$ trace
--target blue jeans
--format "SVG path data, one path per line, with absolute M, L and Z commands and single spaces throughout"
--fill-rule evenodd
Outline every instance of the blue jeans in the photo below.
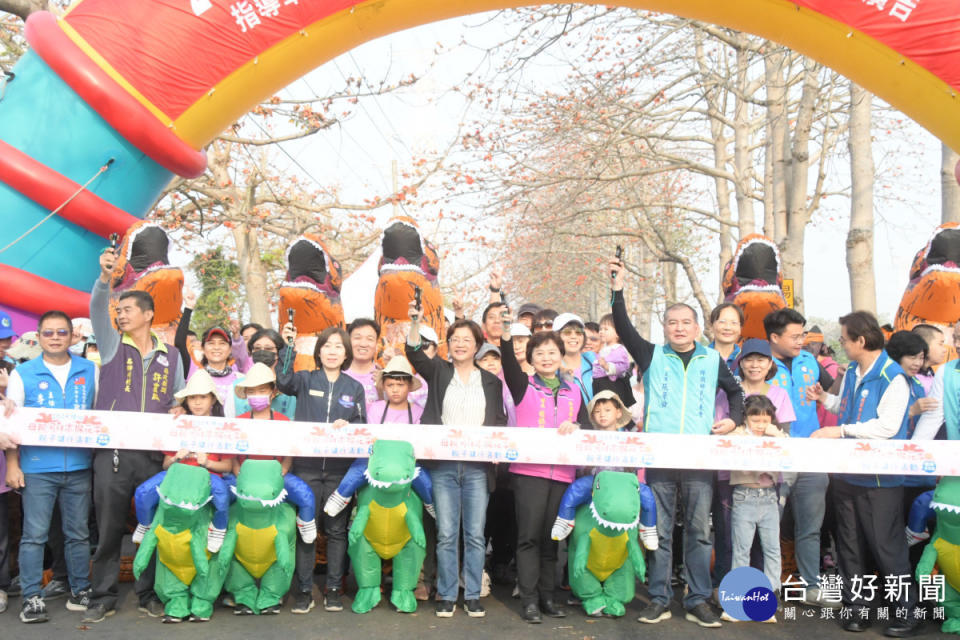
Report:
M 763 569 L 775 592 L 780 592 L 781 565 L 779 497 L 775 487 L 761 488 L 753 488 L 742 486 L 734 486 L 733 491 L 732 526 L 732 568 L 750 566 L 750 553 L 753 545 L 755 533 L 759 532 L 764 560 Z
M 809 586 L 817 586 L 820 569 L 820 544 L 821 532 L 825 511 L 825 501 L 829 478 L 827 474 L 817 473 L 798 473 L 796 482 L 790 486 L 789 499 L 792 506 L 795 528 L 794 538 L 795 542 L 795 554 L 799 573 Z
M 433 464 L 430 469 L 437 517 L 437 554 L 438 594 L 441 600 L 456 602 L 458 598 L 460 569 L 459 556 L 459 542 L 462 524 L 464 547 L 464 599 L 468 600 L 479 599 L 485 558 L 485 546 L 484 529 L 487 504 L 489 495 L 486 468 L 476 463 L 462 463 L 447 461 Z
M 25 474 L 25 485 L 22 490 L 23 518 L 23 530 L 19 551 L 19 559 L 22 594 L 24 599 L 40 594 L 43 570 L 44 550 L 47 540 L 54 506 L 59 500 L 64 538 L 64 548 L 69 584 L 74 593 L 90 587 L 89 574 L 90 556 L 88 521 L 91 502 L 91 470 L 81 471 Z
M 657 508 L 657 530 L 659 541 L 658 549 L 649 555 L 649 590 L 651 601 L 668 607 L 673 595 L 671 583 L 672 572 L 674 516 L 678 497 L 683 507 L 683 543 L 684 579 L 689 589 L 682 605 L 688 610 L 705 601 L 710 597 L 712 589 L 710 566 L 712 547 L 710 536 L 709 517 L 712 499 L 713 471 L 657 469 L 647 469 L 647 482 L 655 496 Z

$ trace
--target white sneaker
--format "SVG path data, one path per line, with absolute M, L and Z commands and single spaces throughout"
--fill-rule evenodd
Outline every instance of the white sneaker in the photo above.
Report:
M 484 598 L 490 595 L 491 587 L 491 579 L 489 575 L 485 569 L 482 572 L 480 595 L 481 598 Z
M 842 609 L 842 603 L 825 600 L 822 591 L 816 587 L 808 587 L 805 591 L 805 595 L 801 602 L 806 605 L 810 606 L 833 609 Z

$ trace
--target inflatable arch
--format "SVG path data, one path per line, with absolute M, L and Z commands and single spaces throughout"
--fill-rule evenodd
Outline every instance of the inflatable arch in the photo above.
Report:
M 12 313 L 19 331 L 27 330 L 36 314 L 52 307 L 86 317 L 88 292 L 98 272 L 96 257 L 112 232 L 121 233 L 149 210 L 174 174 L 192 178 L 205 170 L 204 146 L 249 109 L 316 66 L 364 42 L 403 29 L 443 19 L 527 4 L 510 0 L 79 0 L 59 19 L 47 12 L 30 15 L 24 31 L 31 50 L 20 60 L 0 102 L 0 244 L 0 306 Z M 960 9 L 955 0 L 614 0 L 615 4 L 672 13 L 757 34 L 789 46 L 836 69 L 899 108 L 956 150 L 960 150 Z M 13 243 L 89 181 L 91 185 L 23 239 Z M 91 181 L 99 169 L 112 160 L 108 169 Z

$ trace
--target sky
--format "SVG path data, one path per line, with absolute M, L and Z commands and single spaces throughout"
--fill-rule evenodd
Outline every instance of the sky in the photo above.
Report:
M 333 128 L 303 141 L 284 145 L 291 158 L 282 157 L 277 161 L 285 171 L 306 174 L 320 184 L 338 183 L 344 199 L 369 197 L 370 193 L 389 194 L 394 159 L 402 169 L 412 156 L 445 148 L 456 135 L 467 105 L 463 95 L 450 89 L 467 74 L 487 64 L 478 47 L 459 44 L 464 38 L 472 44 L 503 36 L 488 20 L 489 16 L 473 16 L 427 25 L 395 34 L 364 44 L 324 65 L 286 89 L 291 95 L 318 94 L 342 88 L 344 78 L 362 73 L 369 79 L 396 78 L 400 72 L 426 73 L 411 89 L 359 102 L 352 115 Z M 895 123 L 889 132 L 879 127 L 875 134 L 874 154 L 877 173 L 875 205 L 875 265 L 879 316 L 892 318 L 907 283 L 909 264 L 939 222 L 939 143 L 930 133 L 896 112 L 883 115 Z M 848 198 L 838 196 L 827 201 L 806 230 L 805 275 L 806 314 L 811 317 L 834 318 L 850 310 L 849 287 L 845 259 Z M 839 183 L 849 179 L 846 157 L 839 156 L 831 160 L 831 177 Z M 564 69 L 544 68 L 538 78 L 545 84 L 565 74 Z M 719 286 L 718 277 L 703 278 L 709 295 L 715 296 Z M 378 221 L 385 222 L 393 212 L 387 207 L 377 213 Z

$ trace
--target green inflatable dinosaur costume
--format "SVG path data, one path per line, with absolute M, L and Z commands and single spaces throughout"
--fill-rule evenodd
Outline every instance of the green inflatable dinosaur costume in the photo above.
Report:
M 210 563 L 207 551 L 207 535 L 213 512 L 209 471 L 199 467 L 174 463 L 156 489 L 159 499 L 156 512 L 135 556 L 133 567 L 134 575 L 139 578 L 148 565 L 154 552 L 158 552 L 154 587 L 157 595 L 165 605 L 165 622 L 179 622 L 188 616 L 197 621 L 210 620 L 214 602 L 219 595 L 223 582 L 223 573 L 215 563 Z
M 935 564 L 945 579 L 944 597 L 940 604 L 944 608 L 945 620 L 941 628 L 944 633 L 960 634 L 960 477 L 944 476 L 936 486 L 930 506 L 936 513 L 936 524 L 933 536 L 925 548 L 917 566 L 916 575 L 919 582 L 920 575 L 931 575 Z
M 357 460 L 325 507 L 328 513 L 342 509 L 338 496 L 349 497 L 365 478 L 366 484 L 357 490 L 358 500 L 357 513 L 349 531 L 348 550 L 359 588 L 351 609 L 357 613 L 369 613 L 380 601 L 381 559 L 392 559 L 393 584 L 390 601 L 398 611 L 410 613 L 416 611 L 417 603 L 414 593 L 426 551 L 423 524 L 423 502 L 417 492 L 432 504 L 428 474 L 416 466 L 413 446 L 409 442 L 378 440 L 374 444 L 361 479 L 358 472 L 364 461 Z
M 228 528 L 218 559 L 221 568 L 226 572 L 226 590 L 232 594 L 236 603 L 235 614 L 279 614 L 281 599 L 290 587 L 295 561 L 296 514 L 293 506 L 285 501 L 287 495 L 280 463 L 274 460 L 248 460 L 243 463 L 233 491 L 237 501 L 231 506 Z
M 635 473 L 603 471 L 594 476 L 591 501 L 578 507 L 568 549 L 568 564 L 571 590 L 582 602 L 585 612 L 591 616 L 607 615 L 617 617 L 625 615 L 625 604 L 634 599 L 636 576 L 642 581 L 645 576 L 645 561 L 638 542 L 638 525 L 640 520 L 641 504 L 638 479 Z

